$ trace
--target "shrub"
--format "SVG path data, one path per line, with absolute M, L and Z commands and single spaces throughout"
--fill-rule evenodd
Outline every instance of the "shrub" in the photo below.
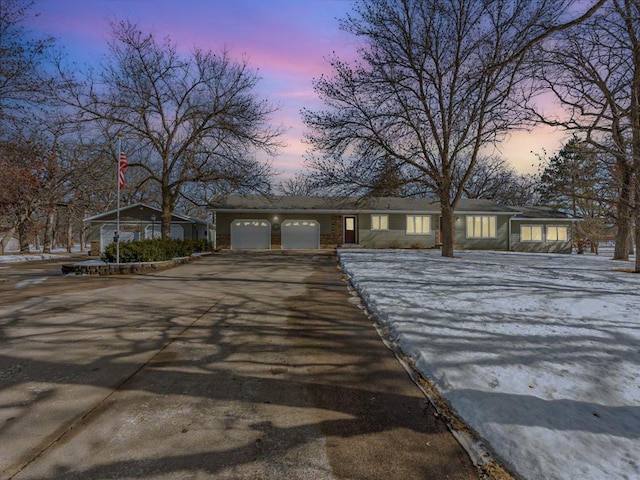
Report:
M 148 239 L 146 240 L 120 243 L 120 263 L 145 262 L 161 261 L 181 257 L 186 257 L 198 252 L 210 251 L 214 249 L 206 239 L 167 240 L 157 239 Z M 107 246 L 102 256 L 103 260 L 109 262 L 116 262 L 116 244 L 113 243 Z

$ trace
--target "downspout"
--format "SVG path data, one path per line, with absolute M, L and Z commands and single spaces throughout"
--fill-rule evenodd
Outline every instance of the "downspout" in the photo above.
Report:
M 511 217 L 509 217 L 508 226 L 508 230 L 507 247 L 507 251 L 511 251 L 511 240 L 512 226 L 512 222 L 513 216 Z

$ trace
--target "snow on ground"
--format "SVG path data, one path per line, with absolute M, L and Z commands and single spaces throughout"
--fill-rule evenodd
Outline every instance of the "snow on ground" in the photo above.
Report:
M 433 383 L 459 417 L 485 440 L 500 461 L 524 479 L 640 479 L 640 276 L 615 270 L 634 266 L 629 262 L 614 262 L 608 257 L 464 251 L 456 253 L 456 259 L 442 258 L 437 250 L 340 250 L 341 264 L 369 308 L 388 329 L 391 338 L 415 363 L 422 375 Z
M 51 254 L 33 253 L 27 254 L 3 255 L 0 255 L 0 263 L 10 263 L 26 261 L 41 260 L 49 259 L 54 258 L 59 258 L 60 255 Z
M 79 253 L 80 251 L 79 247 L 73 247 L 73 253 L 68 253 L 65 248 L 52 249 L 52 252 L 47 254 L 37 251 L 33 251 L 23 254 L 15 253 L 3 255 L 0 255 L 0 263 L 8 263 L 38 260 L 43 260 L 68 256 Z

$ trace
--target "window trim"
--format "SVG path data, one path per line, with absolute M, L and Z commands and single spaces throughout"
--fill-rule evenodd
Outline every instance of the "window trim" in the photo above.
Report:
M 407 214 L 405 220 L 405 235 L 428 235 L 432 233 L 432 227 L 431 223 L 432 223 L 431 215 L 423 214 Z M 428 227 L 425 231 L 424 228 L 419 232 L 415 231 L 415 220 L 413 224 L 414 230 L 413 232 L 409 232 L 409 219 L 412 218 L 414 219 L 418 217 L 422 219 L 422 227 L 424 227 L 425 218 L 428 223 Z
M 545 240 L 545 230 L 542 225 L 536 224 L 520 224 L 520 242 L 525 243 L 543 243 Z M 529 228 L 531 229 L 536 228 L 540 228 L 540 240 L 533 239 L 533 235 L 528 239 L 523 239 L 523 228 Z
M 569 230 L 568 226 L 564 225 L 552 224 L 550 225 L 545 225 L 545 229 L 546 241 L 549 242 L 568 242 L 570 237 L 569 236 Z M 564 229 L 566 234 L 566 238 L 564 239 L 559 239 L 557 233 L 557 229 Z M 554 239 L 550 239 L 549 236 L 549 229 L 551 228 L 556 229 L 556 238 Z
M 466 215 L 465 233 L 467 239 L 494 239 L 498 238 L 498 228 L 497 215 Z M 469 227 L 471 219 L 475 219 L 480 217 L 480 219 L 487 218 L 488 220 L 488 226 L 489 230 L 488 235 L 482 235 L 482 225 L 484 221 L 480 220 L 481 224 L 481 231 L 479 235 L 475 235 L 475 220 L 474 223 L 473 232 L 469 231 Z M 493 220 L 493 228 L 494 226 L 493 236 L 491 233 L 491 224 Z
M 387 214 L 371 214 L 371 231 L 388 231 L 389 229 L 389 215 Z M 377 228 L 374 227 L 374 217 L 379 217 L 379 227 Z M 386 223 L 386 227 L 381 227 L 382 223 Z M 382 222 L 383 217 L 385 220 L 385 222 Z

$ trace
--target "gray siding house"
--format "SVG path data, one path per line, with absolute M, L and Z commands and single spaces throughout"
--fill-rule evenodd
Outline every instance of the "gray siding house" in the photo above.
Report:
M 571 253 L 572 239 L 573 226 L 578 219 L 572 218 L 561 212 L 548 209 L 539 208 L 519 207 L 519 213 L 510 220 L 510 243 L 512 251 L 558 253 Z
M 141 240 L 142 239 L 157 238 L 161 237 L 161 210 L 142 203 L 120 208 L 120 238 L 121 242 Z M 109 244 L 113 242 L 116 229 L 117 210 L 113 210 L 102 214 L 83 219 L 90 225 L 91 254 L 96 255 L 100 254 Z M 182 239 L 203 238 L 207 237 L 207 223 L 208 222 L 179 214 L 175 213 L 172 215 L 171 230 L 171 238 Z
M 435 248 L 440 246 L 440 203 L 431 199 L 378 197 L 364 199 L 325 197 L 265 196 L 232 196 L 209 206 L 213 218 L 216 248 L 246 249 L 333 248 L 343 246 L 356 246 L 364 248 Z M 498 250 L 572 253 L 571 231 L 573 223 L 577 220 L 563 213 L 533 208 L 506 207 L 488 200 L 461 200 L 456 208 L 454 225 L 456 249 Z

